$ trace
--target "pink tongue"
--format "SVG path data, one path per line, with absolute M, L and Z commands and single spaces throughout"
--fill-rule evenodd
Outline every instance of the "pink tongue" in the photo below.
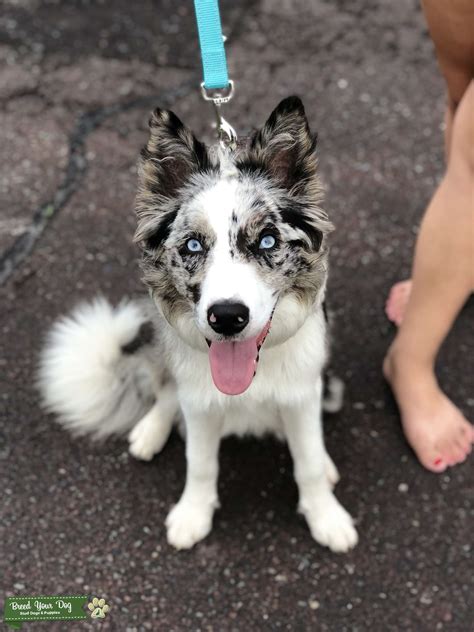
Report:
M 258 352 L 257 342 L 261 335 L 241 342 L 212 342 L 209 351 L 209 357 L 212 377 L 215 385 L 221 392 L 230 395 L 237 395 L 243 393 L 250 385 L 254 377 Z

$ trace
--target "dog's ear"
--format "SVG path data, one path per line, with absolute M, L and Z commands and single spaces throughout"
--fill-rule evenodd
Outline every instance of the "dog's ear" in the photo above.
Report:
M 247 155 L 243 156 L 239 169 L 246 170 L 269 175 L 279 186 L 287 190 L 290 196 L 301 199 L 292 201 L 289 207 L 281 210 L 281 219 L 295 228 L 305 233 L 311 244 L 312 249 L 316 252 L 320 251 L 324 236 L 331 231 L 333 227 L 326 214 L 319 206 L 322 199 L 322 189 L 317 172 L 316 135 L 311 134 L 303 105 L 299 97 L 289 97 L 281 102 L 272 113 L 263 127 L 255 133 L 251 140 Z
M 177 192 L 189 179 L 193 173 L 212 169 L 207 149 L 183 124 L 173 112 L 156 108 L 149 121 L 150 135 L 147 145 L 143 148 L 139 165 L 139 183 L 135 206 L 138 219 L 135 241 L 142 243 L 145 248 L 151 251 L 156 251 L 166 239 L 177 214 Z
M 297 97 L 293 96 L 285 99 L 276 107 L 263 127 L 255 133 L 251 139 L 248 158 L 253 165 L 268 172 L 279 185 L 294 193 L 304 193 L 309 183 L 316 175 L 317 164 L 316 155 L 316 136 L 311 134 L 302 101 Z
M 150 135 L 147 145 L 142 151 L 139 173 L 140 184 L 142 188 L 159 197 L 167 199 L 173 198 L 178 190 L 195 171 L 210 169 L 209 156 L 206 147 L 185 127 L 181 121 L 173 112 L 157 108 L 153 113 L 149 121 Z

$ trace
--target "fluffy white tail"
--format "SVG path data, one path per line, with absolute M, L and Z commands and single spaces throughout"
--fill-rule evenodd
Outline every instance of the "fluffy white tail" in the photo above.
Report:
M 92 303 L 80 305 L 71 315 L 60 319 L 52 327 L 41 355 L 38 383 L 46 409 L 57 414 L 62 425 L 77 435 L 91 434 L 96 438 L 127 432 L 149 409 L 154 401 L 153 378 L 143 350 L 151 342 L 153 331 L 144 309 L 138 302 L 124 302 L 114 309 L 105 299 L 99 298 Z

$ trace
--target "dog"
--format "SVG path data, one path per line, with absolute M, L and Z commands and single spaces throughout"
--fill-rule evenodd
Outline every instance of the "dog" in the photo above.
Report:
M 304 514 L 314 540 L 336 552 L 346 552 L 359 540 L 352 518 L 335 497 L 332 489 L 340 476 L 325 449 L 322 428 L 323 377 L 328 358 L 328 337 L 324 301 L 328 269 L 327 236 L 334 227 L 321 207 L 322 191 L 317 171 L 316 136 L 311 134 L 301 99 L 291 96 L 278 105 L 262 128 L 233 150 L 222 144 L 208 147 L 197 139 L 171 111 L 156 109 L 150 119 L 150 137 L 141 154 L 136 209 L 138 223 L 135 239 L 141 248 L 143 277 L 152 300 L 126 301 L 114 308 L 102 298 L 80 306 L 71 315 L 58 321 L 50 332 L 40 361 L 39 384 L 46 408 L 58 414 L 62 424 L 76 434 L 91 434 L 99 439 L 114 433 L 128 433 L 131 455 L 147 462 L 162 449 L 180 413 L 186 440 L 187 475 L 183 494 L 166 518 L 167 540 L 178 549 L 188 549 L 209 534 L 217 505 L 218 452 L 221 439 L 230 434 L 274 434 L 288 441 L 299 491 L 299 510 Z M 342 384 L 332 378 L 328 407 L 337 408 Z

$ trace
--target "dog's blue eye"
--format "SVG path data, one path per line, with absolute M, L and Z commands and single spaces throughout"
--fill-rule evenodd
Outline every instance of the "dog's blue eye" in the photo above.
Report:
M 274 247 L 276 243 L 276 238 L 272 235 L 265 235 L 261 238 L 259 246 L 260 249 L 270 249 Z
M 197 239 L 193 238 L 191 239 L 190 239 L 186 242 L 186 246 L 189 251 L 193 253 L 200 252 L 204 249 L 202 245 Z

